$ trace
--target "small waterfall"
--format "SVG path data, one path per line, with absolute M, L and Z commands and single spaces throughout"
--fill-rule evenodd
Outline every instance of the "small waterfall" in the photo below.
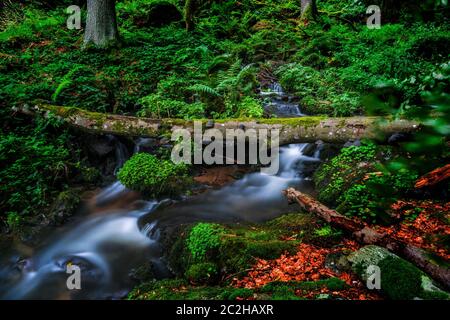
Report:
M 122 167 L 125 163 L 129 157 L 129 155 L 128 151 L 126 147 L 123 143 L 118 140 L 117 139 L 117 143 L 115 151 L 116 157 L 116 165 L 114 173 L 116 176 L 118 172 Z
M 317 166 L 320 160 L 316 158 L 305 156 L 304 151 L 308 144 L 293 144 L 280 148 L 279 170 L 276 175 L 268 175 L 258 172 L 247 174 L 241 179 L 220 189 L 211 191 L 200 195 L 188 201 L 177 204 L 164 210 L 155 212 L 161 224 L 171 224 L 175 221 L 183 220 L 195 221 L 199 220 L 216 221 L 240 221 L 261 222 L 275 217 L 290 210 L 282 191 L 289 187 L 297 187 L 305 191 L 313 189 L 312 183 L 305 173 L 311 172 L 309 166 Z
M 157 140 L 153 138 L 141 138 L 143 137 L 139 138 L 135 141 L 134 154 L 138 153 L 143 152 L 151 153 L 153 150 L 157 145 Z
M 99 207 L 100 206 L 111 201 L 112 200 L 117 198 L 122 194 L 128 192 L 127 188 L 121 183 L 117 180 L 116 182 L 102 190 L 96 198 L 96 203 Z
M 293 101 L 293 97 L 289 95 L 284 92 L 282 87 L 279 83 L 275 82 L 268 86 L 268 91 L 261 91 L 260 96 L 265 100 L 264 107 L 266 112 L 274 115 L 278 117 L 298 117 L 303 116 L 299 108 L 299 104 Z

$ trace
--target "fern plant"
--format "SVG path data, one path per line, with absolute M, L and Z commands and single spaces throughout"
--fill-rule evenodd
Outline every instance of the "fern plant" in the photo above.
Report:
M 62 79 L 62 80 L 51 97 L 53 102 L 56 102 L 58 97 L 64 89 L 65 89 L 70 86 L 73 82 L 73 78 L 76 73 L 84 67 L 83 65 L 77 65 L 68 72 Z
M 188 90 L 196 94 L 213 109 L 217 104 L 222 106 L 221 117 L 228 117 L 237 115 L 238 111 L 238 107 L 243 97 L 252 96 L 257 83 L 256 78 L 256 68 L 251 64 L 242 67 L 242 60 L 237 60 L 225 70 L 218 71 L 214 76 L 208 75 L 206 83 L 199 83 L 188 87 Z M 227 57 L 221 55 L 220 58 L 214 59 L 210 66 L 210 70 L 215 69 L 218 65 L 226 62 Z

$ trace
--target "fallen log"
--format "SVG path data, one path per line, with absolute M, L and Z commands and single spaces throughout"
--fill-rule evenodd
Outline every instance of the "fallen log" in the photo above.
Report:
M 314 116 L 290 118 L 260 119 L 255 120 L 249 119 L 232 119 L 211 121 L 205 120 L 200 120 L 204 129 L 218 129 L 224 137 L 227 129 L 241 129 L 245 131 L 252 129 L 258 130 L 265 129 L 269 131 L 279 129 L 280 145 L 295 143 L 314 142 L 318 140 L 333 143 L 344 143 L 348 141 L 366 138 L 384 141 L 391 135 L 398 132 L 416 132 L 420 127 L 417 122 L 402 120 L 389 121 L 385 118 L 379 117 L 356 117 L 338 118 Z M 153 119 L 92 112 L 73 107 L 66 107 L 43 104 L 37 104 L 32 107 L 26 105 L 12 109 L 16 112 L 33 116 L 40 115 L 45 117 L 52 114 L 63 120 L 70 126 L 95 134 L 111 134 L 119 136 L 134 137 L 144 136 L 149 137 L 157 137 L 165 134 L 169 134 L 174 130 L 184 128 L 193 132 L 195 122 L 178 119 Z
M 448 164 L 443 167 L 438 168 L 432 171 L 421 177 L 416 181 L 415 188 L 419 189 L 422 188 L 431 186 L 435 185 L 440 182 L 450 178 L 450 164 Z
M 283 192 L 290 202 L 297 202 L 303 209 L 316 215 L 329 223 L 334 227 L 342 229 L 348 233 L 356 240 L 360 243 L 366 245 L 378 245 L 386 248 L 391 252 L 395 253 L 414 264 L 428 274 L 432 278 L 444 286 L 447 290 L 450 289 L 450 269 L 439 266 L 428 257 L 425 251 L 415 246 L 397 240 L 386 234 L 377 231 L 367 226 L 363 223 L 346 217 L 327 207 L 308 195 L 298 191 L 293 188 L 289 188 Z

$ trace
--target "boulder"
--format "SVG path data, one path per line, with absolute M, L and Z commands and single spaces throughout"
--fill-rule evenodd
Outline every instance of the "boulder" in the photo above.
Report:
M 437 284 L 428 276 L 414 265 L 387 250 L 387 249 L 373 245 L 368 245 L 350 254 L 347 259 L 351 264 L 352 269 L 363 281 L 367 281 L 369 275 L 367 271 L 369 266 L 376 266 L 380 268 L 380 279 L 381 291 L 387 296 L 392 299 L 398 300 L 419 299 L 450 299 L 450 294 L 439 288 Z

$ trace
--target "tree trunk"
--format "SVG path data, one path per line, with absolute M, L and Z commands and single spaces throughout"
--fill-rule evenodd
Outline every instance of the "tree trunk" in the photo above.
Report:
M 397 240 L 385 234 L 376 231 L 360 222 L 350 219 L 327 207 L 311 197 L 292 188 L 290 188 L 284 191 L 289 201 L 298 203 L 303 209 L 316 215 L 329 223 L 333 226 L 344 230 L 353 236 L 359 242 L 366 245 L 372 244 L 382 246 L 411 262 L 431 276 L 435 280 L 444 285 L 446 289 L 450 289 L 450 270 L 444 267 L 439 266 L 430 260 L 424 250 L 409 244 Z
M 185 4 L 184 15 L 185 13 L 185 18 L 186 30 L 188 31 L 192 31 L 194 28 L 194 24 L 193 20 L 194 18 L 195 4 L 196 6 L 195 0 L 186 0 Z
M 84 39 L 85 45 L 92 43 L 99 47 L 104 47 L 113 42 L 118 41 L 119 35 L 117 25 L 115 5 L 115 0 L 87 0 L 87 6 L 88 14 Z
M 305 18 L 309 13 L 310 12 L 314 20 L 316 19 L 318 15 L 317 2 L 316 0 L 301 0 L 301 14 L 302 18 Z
M 406 120 L 387 121 L 381 117 L 352 117 L 342 118 L 320 117 L 312 117 L 246 120 L 232 119 L 218 120 L 214 122 L 205 120 L 201 120 L 204 129 L 209 121 L 208 128 L 218 129 L 225 138 L 226 129 L 241 129 L 245 131 L 252 129 L 258 132 L 263 129 L 268 130 L 269 137 L 272 130 L 279 130 L 279 145 L 294 143 L 314 142 L 318 140 L 333 143 L 344 143 L 348 141 L 366 138 L 385 142 L 389 136 L 398 132 L 414 132 L 421 128 L 419 123 Z M 51 113 L 61 118 L 70 126 L 95 134 L 112 134 L 127 137 L 137 137 L 141 136 L 156 137 L 164 133 L 166 134 L 176 129 L 184 128 L 193 131 L 194 122 L 180 119 L 153 119 L 92 112 L 72 107 L 65 107 L 42 104 L 31 107 L 27 106 L 17 107 L 12 110 L 25 114 L 46 116 Z

